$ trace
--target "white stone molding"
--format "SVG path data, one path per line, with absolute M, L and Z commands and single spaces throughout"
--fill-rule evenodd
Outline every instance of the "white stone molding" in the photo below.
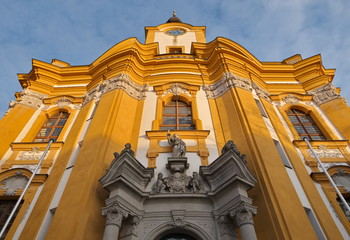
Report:
M 175 96 L 179 96 L 181 93 L 189 96 L 190 98 L 191 96 L 191 95 L 186 89 L 184 86 L 178 83 L 174 83 L 176 84 L 173 84 L 169 87 L 167 91 L 163 93 L 163 97 L 164 96 L 170 93 L 171 93 Z
M 28 181 L 28 178 L 22 174 L 24 173 L 20 171 L 17 171 L 15 176 L 12 176 L 5 179 L 0 183 L 4 186 L 1 186 L 0 188 L 5 190 L 7 191 L 3 194 L 6 196 L 15 196 L 16 194 L 16 190 L 20 189 L 24 189 Z
M 332 178 L 338 187 L 343 187 L 348 194 L 350 191 L 350 174 L 346 173 L 345 174 L 343 169 L 338 169 L 338 172 L 332 175 Z
M 286 103 L 296 104 L 296 103 L 300 102 L 300 98 L 297 97 L 291 94 L 289 94 L 283 98 L 282 99 L 283 102 Z
M 13 166 L 9 169 L 23 168 L 28 170 L 32 172 L 34 172 L 34 171 L 36 167 L 36 165 L 34 164 L 31 164 L 27 165 L 11 165 Z
M 250 91 L 252 90 L 251 81 L 250 79 L 243 78 L 236 75 L 230 72 L 226 72 L 221 79 L 217 82 L 213 84 L 209 85 L 205 85 L 203 86 L 203 90 L 205 91 L 208 98 L 215 98 L 219 97 L 225 93 L 230 89 L 234 87 L 236 87 L 244 89 Z
M 84 95 L 84 100 L 83 105 L 84 105 L 94 99 L 99 99 L 101 95 L 101 92 L 99 90 L 101 85 L 99 85 L 97 86 L 88 92 Z
M 252 82 L 252 87 L 255 91 L 258 97 L 262 98 L 266 100 L 271 103 L 272 102 L 269 96 L 270 96 L 269 92 L 261 87 L 257 84 L 254 82 Z
M 11 101 L 9 105 L 10 108 L 14 107 L 17 104 L 21 104 L 37 109 L 42 105 L 43 101 L 43 99 L 47 97 L 47 95 L 35 92 L 26 88 L 27 89 L 23 89 L 20 94 L 20 99 L 16 101 Z
M 60 108 L 62 108 L 67 106 L 71 104 L 73 104 L 73 103 L 70 99 L 66 97 L 63 97 L 59 99 L 54 103 Z
M 319 158 L 344 158 L 343 154 L 341 153 L 339 149 L 326 149 L 325 147 L 321 148 L 321 145 L 319 149 L 314 149 Z M 309 155 L 311 158 L 315 158 L 315 157 L 312 151 L 310 150 L 308 150 Z
M 313 100 L 319 105 L 330 101 L 336 99 L 341 98 L 341 96 L 337 93 L 336 89 L 332 83 L 328 83 L 314 90 L 307 92 L 312 95 L 313 95 Z M 346 100 L 343 97 L 344 101 Z
M 121 89 L 125 91 L 128 95 L 138 100 L 142 100 L 146 97 L 146 93 L 148 90 L 148 85 L 139 85 L 133 82 L 127 74 L 119 74 L 119 75 L 108 80 L 103 81 L 102 83 L 91 90 L 85 94 L 85 98 L 83 104 L 84 105 L 93 99 L 99 99 L 103 94 L 113 90 L 116 89 Z
M 45 151 L 39 151 L 38 148 L 34 147 L 31 151 L 21 151 L 16 158 L 16 160 L 40 160 L 41 157 L 44 152 Z

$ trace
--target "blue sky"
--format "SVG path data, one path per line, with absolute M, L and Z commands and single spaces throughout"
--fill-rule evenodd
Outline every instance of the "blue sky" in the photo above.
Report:
M 295 0 L 291 1 L 279 0 L 215 0 L 189 0 L 137 1 L 87 0 L 83 1 L 73 0 L 60 1 L 56 0 L 17 0 L 15 1 L 2 1 L 0 8 L 0 85 L 0 117 L 7 110 L 9 101 L 15 99 L 13 93 L 22 90 L 17 80 L 17 73 L 26 73 L 30 71 L 32 58 L 47 62 L 56 59 L 68 62 L 72 65 L 88 65 L 115 44 L 129 37 L 137 37 L 140 42 L 144 42 L 144 26 L 154 26 L 164 23 L 172 14 L 172 10 L 176 10 L 179 18 L 184 22 L 194 25 L 207 27 L 207 42 L 218 36 L 226 37 L 240 44 L 253 54 L 261 61 L 279 61 L 298 53 L 307 58 L 317 54 L 322 54 L 323 64 L 326 68 L 336 68 L 336 75 L 333 82 L 334 86 L 343 88 L 341 93 L 350 103 L 350 0 Z

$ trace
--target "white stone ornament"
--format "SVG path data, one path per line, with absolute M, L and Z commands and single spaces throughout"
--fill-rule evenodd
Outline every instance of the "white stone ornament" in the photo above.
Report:
M 2 181 L 2 185 L 0 188 L 5 190 L 7 191 L 3 194 L 6 196 L 15 196 L 16 194 L 16 190 L 20 189 L 24 189 L 28 181 L 28 179 L 26 176 L 22 175 L 22 171 L 18 171 L 15 176 L 12 176 L 7 178 Z
M 312 95 L 313 95 L 313 100 L 319 105 L 330 101 L 336 99 L 341 98 L 339 94 L 337 93 L 336 89 L 332 83 L 328 83 L 321 87 L 315 89 L 315 90 L 307 92 Z
M 192 95 L 186 90 L 186 88 L 184 86 L 178 83 L 174 83 L 176 84 L 171 85 L 166 92 L 163 93 L 163 97 L 164 96 L 170 93 L 171 93 L 175 96 L 179 96 L 180 94 L 184 94 L 190 96 Z
M 293 95 L 290 94 L 286 96 L 282 99 L 284 101 L 282 102 L 288 103 L 295 104 L 299 102 L 300 100 L 301 99 Z
M 146 97 L 146 93 L 148 90 L 148 85 L 139 85 L 133 82 L 127 74 L 121 74 L 117 76 L 105 81 L 91 90 L 85 94 L 84 99 L 85 97 L 83 104 L 84 105 L 89 102 L 93 99 L 99 99 L 103 94 L 113 90 L 116 89 L 121 89 L 125 91 L 128 95 L 138 100 L 142 100 Z
M 13 101 L 10 103 L 10 107 L 14 107 L 17 103 L 37 109 L 42 105 L 43 101 L 43 99 L 47 97 L 47 95 L 39 93 L 36 92 L 26 88 L 25 90 L 24 88 L 20 94 L 20 99 L 16 101 Z
M 221 96 L 225 93 L 230 89 L 234 87 L 236 87 L 251 91 L 252 87 L 251 84 L 251 80 L 240 77 L 230 72 L 226 72 L 221 79 L 217 82 L 213 84 L 203 86 L 203 90 L 205 91 L 208 98 L 216 98 Z

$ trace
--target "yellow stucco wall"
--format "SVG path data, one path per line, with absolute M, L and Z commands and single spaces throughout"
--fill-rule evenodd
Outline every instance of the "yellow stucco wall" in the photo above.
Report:
M 249 195 L 253 200 L 253 204 L 258 207 L 258 213 L 254 220 L 257 233 L 259 239 L 317 239 L 303 206 L 285 168 L 268 129 L 255 101 L 252 88 L 255 83 L 258 87 L 255 91 L 265 91 L 268 99 L 274 101 L 276 105 L 281 104 L 285 96 L 292 92 L 304 102 L 312 101 L 311 91 L 332 81 L 334 70 L 324 69 L 319 55 L 303 60 L 300 56 L 291 58 L 296 63 L 290 64 L 290 59 L 280 62 L 261 62 L 240 45 L 228 39 L 220 37 L 209 43 L 205 43 L 205 27 L 193 27 L 199 42 L 192 44 L 191 57 L 185 56 L 175 58 L 158 55 L 157 43 L 153 43 L 155 27 L 146 27 L 147 34 L 146 44 L 141 44 L 136 38 L 129 38 L 114 46 L 89 65 L 83 66 L 71 66 L 65 63 L 63 67 L 34 60 L 35 76 L 31 73 L 18 75 L 20 83 L 39 93 L 48 95 L 44 101 L 47 106 L 55 105 L 55 112 L 68 106 L 59 107 L 57 101 L 63 98 L 71 104 L 82 104 L 81 109 L 71 110 L 74 114 L 65 128 L 68 134 L 65 140 L 62 136 L 63 145 L 51 169 L 49 176 L 22 232 L 20 239 L 34 239 L 38 232 L 70 158 L 77 143 L 84 123 L 94 106 L 94 100 L 87 103 L 83 102 L 95 88 L 103 88 L 106 81 L 125 72 L 130 78 L 131 82 L 140 86 L 147 84 L 158 92 L 157 116 L 154 116 L 153 131 L 158 131 L 161 119 L 162 95 L 172 83 L 182 83 L 190 93 L 194 111 L 194 117 L 199 130 L 214 131 L 218 153 L 228 140 L 233 140 L 240 152 L 246 154 L 249 168 L 258 181 L 257 185 L 249 191 Z M 84 138 L 71 174 L 58 206 L 48 229 L 46 239 L 102 239 L 106 219 L 100 213 L 108 194 L 98 181 L 109 167 L 115 152 L 120 152 L 128 141 L 136 153 L 144 104 L 144 100 L 138 100 L 125 89 L 115 89 L 94 98 L 100 99 L 94 116 Z M 286 128 L 292 128 L 292 124 L 283 124 L 271 102 L 260 98 L 276 133 L 287 155 L 326 237 L 330 239 L 341 239 L 340 233 L 306 168 Z M 201 122 L 196 111 L 200 109 L 200 102 L 196 102 L 196 94 L 202 86 L 212 86 L 225 80 L 227 71 L 249 81 L 249 89 L 244 89 L 232 83 L 225 85 L 224 93 L 208 98 L 211 117 L 213 125 L 211 129 L 202 129 Z M 36 110 L 18 103 L 0 122 L 0 137 L 2 141 L 0 148 L 0 157 L 5 153 Z M 350 116 L 349 107 L 339 98 L 312 108 L 320 107 L 345 138 L 350 139 L 350 126 L 347 120 Z M 46 113 L 44 109 L 29 130 L 23 141 L 31 141 L 45 121 Z M 331 141 L 337 138 L 331 127 L 324 122 L 320 114 L 313 114 Z M 206 148 L 204 138 L 200 140 L 201 146 L 192 152 L 205 152 Z M 74 85 L 74 87 L 56 87 Z M 15 232 L 16 224 L 11 231 Z M 343 149 L 344 155 L 349 154 Z M 286 110 L 280 107 L 281 112 Z

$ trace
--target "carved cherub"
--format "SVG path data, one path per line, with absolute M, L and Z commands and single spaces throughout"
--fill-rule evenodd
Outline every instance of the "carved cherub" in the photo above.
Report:
M 157 193 L 164 192 L 166 187 L 165 180 L 162 173 L 158 173 L 158 176 L 157 180 L 152 187 L 152 191 L 155 193 Z
M 191 180 L 191 184 L 190 182 L 193 192 L 195 193 L 199 192 L 203 190 L 203 186 L 199 179 L 198 173 L 197 172 L 193 172 L 193 174 Z

